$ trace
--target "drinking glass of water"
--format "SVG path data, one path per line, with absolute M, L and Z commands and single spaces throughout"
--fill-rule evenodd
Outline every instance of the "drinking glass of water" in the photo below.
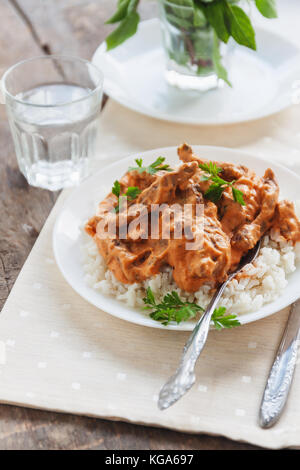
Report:
M 79 58 L 59 56 L 46 56 L 31 59 L 18 63 L 9 69 L 3 76 L 2 83 L 3 92 L 18 162 L 20 169 L 30 185 L 36 186 L 55 191 L 64 187 L 76 185 L 89 174 L 89 162 L 95 155 L 99 129 L 99 125 L 103 88 L 103 73 L 91 63 Z

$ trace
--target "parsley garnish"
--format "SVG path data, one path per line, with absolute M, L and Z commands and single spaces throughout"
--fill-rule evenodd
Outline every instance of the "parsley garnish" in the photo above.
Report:
M 183 321 L 186 321 L 195 317 L 198 312 L 204 312 L 203 308 L 195 303 L 185 301 L 181 300 L 177 292 L 173 291 L 165 295 L 162 302 L 157 304 L 153 293 L 150 287 L 147 287 L 146 296 L 143 300 L 146 305 L 143 309 L 150 310 L 154 310 L 150 313 L 150 317 L 154 320 L 161 322 L 163 325 L 167 325 L 171 322 L 175 322 L 178 324 Z M 219 307 L 213 312 L 212 319 L 216 328 L 216 329 L 229 328 L 240 325 L 239 321 L 236 319 L 236 315 L 225 315 L 226 309 L 225 307 Z
M 137 162 L 137 167 L 129 167 L 128 171 L 137 171 L 140 173 L 146 172 L 152 175 L 159 171 L 163 170 L 168 172 L 173 171 L 168 164 L 162 165 L 166 158 L 162 157 L 158 157 L 156 161 L 150 165 L 145 167 L 143 165 L 143 160 L 141 159 L 135 159 L 136 164 Z
M 112 188 L 112 192 L 118 199 L 118 203 L 116 207 L 115 208 L 115 212 L 119 212 L 121 208 L 123 198 L 127 198 L 131 201 L 135 199 L 141 192 L 141 190 L 137 187 L 128 187 L 126 192 L 122 195 L 121 194 L 121 187 L 120 182 L 116 180 Z
M 226 308 L 221 306 L 221 307 L 215 309 L 212 316 L 212 320 L 214 323 L 214 325 L 217 330 L 221 330 L 223 328 L 230 328 L 241 325 L 240 324 L 240 323 L 237 319 L 237 315 L 225 315 L 226 311 Z
M 112 192 L 115 196 L 119 198 L 120 197 L 121 187 L 121 186 L 118 180 L 117 179 L 114 183 L 113 187 L 112 188 Z
M 166 325 L 172 321 L 174 321 L 178 324 L 183 321 L 187 321 L 191 318 L 195 317 L 198 311 L 203 311 L 203 308 L 198 305 L 194 303 L 187 302 L 183 302 L 176 291 L 166 294 L 163 299 L 162 303 L 158 304 L 156 303 L 154 295 L 150 287 L 146 290 L 146 296 L 143 300 L 146 305 L 145 309 L 154 309 L 154 311 L 150 313 L 150 317 L 155 320 L 160 322 L 164 325 Z
M 210 163 L 199 164 L 199 168 L 203 170 L 206 174 L 202 177 L 204 181 L 210 180 L 212 183 L 208 189 L 204 194 L 205 197 L 215 203 L 219 201 L 225 189 L 229 187 L 231 188 L 234 201 L 238 203 L 243 206 L 246 205 L 243 196 L 243 192 L 234 187 L 233 184 L 237 181 L 235 180 L 230 182 L 226 181 L 219 176 L 219 173 L 222 172 L 222 168 L 218 167 L 214 162 L 208 162 Z

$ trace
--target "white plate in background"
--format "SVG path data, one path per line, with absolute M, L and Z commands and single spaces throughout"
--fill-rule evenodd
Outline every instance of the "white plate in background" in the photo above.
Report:
M 256 27 L 257 52 L 244 47 L 238 46 L 234 48 L 229 74 L 229 78 L 233 85 L 232 89 L 225 84 L 223 88 L 202 94 L 184 91 L 168 86 L 164 78 L 165 65 L 159 20 L 153 19 L 140 23 L 137 34 L 115 49 L 106 52 L 106 44 L 102 43 L 93 55 L 93 63 L 101 69 L 105 76 L 104 85 L 104 92 L 121 104 L 135 111 L 149 116 L 167 121 L 197 125 L 214 125 L 235 123 L 253 120 L 271 115 L 287 107 L 292 104 L 293 83 L 300 78 L 300 51 L 295 45 L 276 33 Z

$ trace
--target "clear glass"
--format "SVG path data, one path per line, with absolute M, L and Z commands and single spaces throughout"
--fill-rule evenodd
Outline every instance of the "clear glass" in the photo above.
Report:
M 213 30 L 199 9 L 196 15 L 194 8 L 186 6 L 181 6 L 179 0 L 159 0 L 161 26 L 166 59 L 166 79 L 169 84 L 185 90 L 192 90 L 205 91 L 216 88 L 223 85 L 223 81 L 218 79 L 215 69 L 214 61 L 215 47 L 217 47 L 222 59 L 223 66 L 226 66 L 227 53 L 228 48 L 226 44 L 222 43 L 218 40 L 216 45 Z
M 15 147 L 19 167 L 29 184 L 54 191 L 77 184 L 89 174 L 89 160 L 95 156 L 98 136 L 103 87 L 103 77 L 102 72 L 89 62 L 78 58 L 58 56 L 46 56 L 23 61 L 10 68 L 5 74 L 2 80 L 2 86 L 10 125 Z

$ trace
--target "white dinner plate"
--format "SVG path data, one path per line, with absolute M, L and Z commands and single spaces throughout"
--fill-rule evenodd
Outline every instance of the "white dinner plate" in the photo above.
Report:
M 58 265 L 65 278 L 75 291 L 92 304 L 112 315 L 127 321 L 146 326 L 164 329 L 189 331 L 193 329 L 195 323 L 191 321 L 176 325 L 164 326 L 150 318 L 145 311 L 129 307 L 112 297 L 105 295 L 85 284 L 80 250 L 83 240 L 82 226 L 95 212 L 97 205 L 110 191 L 114 181 L 122 176 L 137 157 L 143 158 L 144 163 L 150 164 L 159 156 L 164 156 L 171 165 L 178 163 L 177 150 L 176 146 L 148 151 L 121 160 L 108 166 L 90 177 L 72 192 L 58 215 L 54 228 L 53 237 L 54 254 Z M 280 186 L 280 198 L 286 198 L 293 201 L 300 199 L 300 177 L 291 171 L 282 166 L 241 151 L 221 147 L 199 146 L 192 146 L 195 153 L 211 160 L 226 161 L 245 165 L 254 170 L 257 174 L 262 176 L 267 168 L 271 166 L 275 173 Z M 255 312 L 244 314 L 239 317 L 240 323 L 245 324 L 268 316 L 287 306 L 300 297 L 300 266 L 288 278 L 288 284 L 283 293 L 279 298 Z
M 104 91 L 116 101 L 133 110 L 152 117 L 168 121 L 198 125 L 213 125 L 234 123 L 248 121 L 268 116 L 289 106 L 292 102 L 293 87 L 300 75 L 300 66 L 299 49 L 285 38 L 272 32 L 256 27 L 257 52 L 244 47 L 234 47 L 229 74 L 233 87 L 228 86 L 202 94 L 187 92 L 168 86 L 164 78 L 164 52 L 162 46 L 159 20 L 153 19 L 140 23 L 138 31 L 134 36 L 117 48 L 106 53 L 106 44 L 102 43 L 93 56 L 93 62 L 104 72 Z

